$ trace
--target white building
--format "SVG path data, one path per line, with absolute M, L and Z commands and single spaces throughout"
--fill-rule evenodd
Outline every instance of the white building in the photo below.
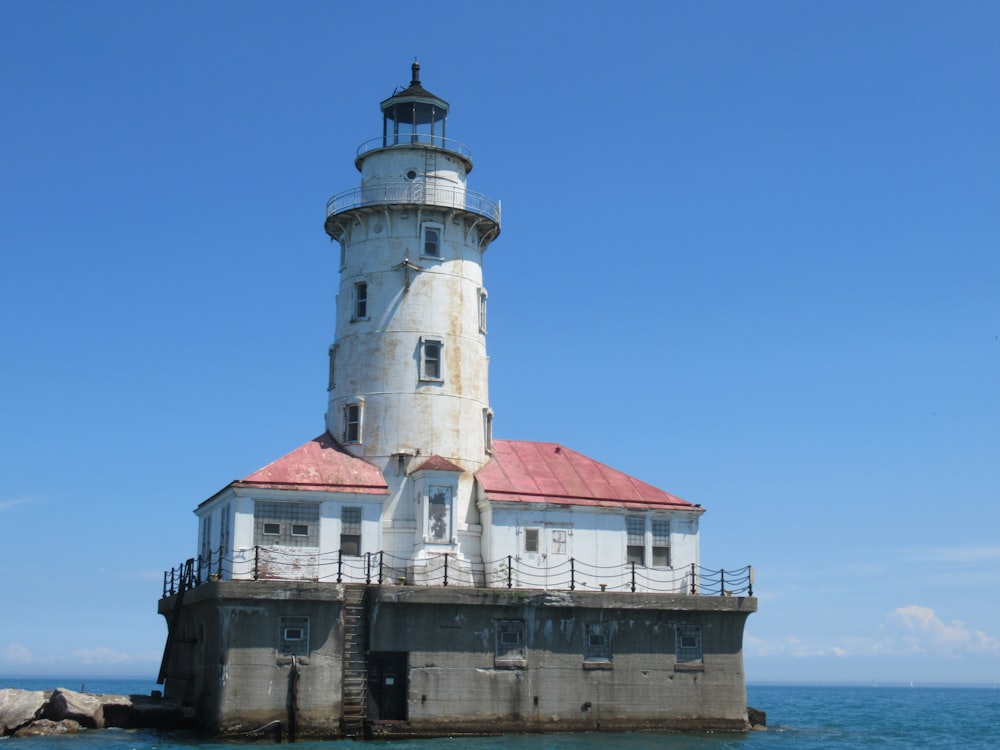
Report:
M 410 86 L 382 102 L 382 135 L 359 146 L 355 163 L 361 174 L 361 185 L 336 195 L 328 201 L 326 231 L 339 248 L 340 268 L 335 335 L 330 351 L 326 432 L 214 495 L 197 507 L 200 540 L 197 576 L 239 579 L 266 578 L 537 588 L 606 589 L 693 593 L 700 584 L 698 524 L 703 509 L 557 444 L 493 440 L 486 346 L 486 295 L 482 264 L 484 253 L 500 233 L 500 203 L 467 188 L 472 153 L 445 131 L 449 104 L 423 89 L 415 62 Z

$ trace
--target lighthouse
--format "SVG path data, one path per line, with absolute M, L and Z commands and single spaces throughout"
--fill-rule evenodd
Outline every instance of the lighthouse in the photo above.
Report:
M 742 730 L 749 727 L 742 657 L 743 623 L 756 608 L 751 568 L 711 569 L 701 567 L 699 525 L 705 509 L 557 443 L 493 438 L 489 392 L 484 254 L 501 232 L 500 203 L 470 188 L 471 150 L 447 131 L 448 103 L 424 88 L 416 61 L 408 84 L 381 102 L 381 132 L 355 149 L 360 184 L 334 194 L 326 203 L 325 231 L 339 260 L 335 322 L 330 351 L 323 432 L 198 504 L 198 554 L 165 574 L 159 608 L 169 625 L 160 674 L 166 697 L 194 707 L 197 724 L 210 733 L 241 737 L 273 726 L 319 738 L 654 729 Z
M 492 423 L 488 391 L 488 359 L 486 351 L 486 293 L 482 270 L 483 254 L 500 232 L 500 203 L 468 188 L 468 176 L 473 166 L 470 149 L 447 133 L 448 103 L 422 87 L 418 62 L 413 63 L 410 85 L 381 102 L 382 133 L 358 147 L 355 164 L 361 175 L 360 185 L 334 195 L 327 203 L 326 233 L 338 247 L 340 276 L 334 341 L 329 350 L 327 430 L 350 453 L 380 468 L 390 492 L 383 513 L 383 546 L 394 555 L 407 557 L 464 550 L 474 473 L 489 461 Z

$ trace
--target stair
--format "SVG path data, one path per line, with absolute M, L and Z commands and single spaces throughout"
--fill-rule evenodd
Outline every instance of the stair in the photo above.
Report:
M 361 738 L 365 736 L 367 713 L 367 675 L 368 671 L 367 656 L 367 587 L 363 585 L 346 585 L 345 590 L 345 599 L 343 613 L 343 637 L 342 709 L 341 728 L 343 737 Z

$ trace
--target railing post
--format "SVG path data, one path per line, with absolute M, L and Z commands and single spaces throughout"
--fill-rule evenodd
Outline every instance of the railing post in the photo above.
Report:
M 342 555 L 342 550 L 338 548 L 337 573 L 337 578 L 336 580 L 338 584 L 342 582 L 342 570 L 343 564 Z
M 254 550 L 254 563 L 253 580 L 259 580 L 259 545 L 255 545 Z
M 449 556 L 447 552 L 444 555 L 444 572 L 443 570 L 444 575 L 443 586 L 447 587 L 448 583 L 448 558 Z
M 695 563 L 691 563 L 691 579 L 690 594 L 694 596 L 697 592 L 696 585 L 696 568 Z
M 570 589 L 571 591 L 575 590 L 575 563 L 574 558 L 571 557 L 569 561 L 570 563 L 571 574 Z
M 365 556 L 366 560 L 365 565 L 366 585 L 371 583 L 371 553 L 366 551 Z
M 378 553 L 379 558 L 378 575 L 378 583 L 380 586 L 383 582 L 384 551 L 380 550 Z
M 725 596 L 725 570 L 720 568 L 720 583 L 719 596 Z
M 635 592 L 636 588 L 635 575 L 635 563 L 633 560 L 631 563 L 631 592 Z
M 508 555 L 507 580 L 507 585 L 508 589 L 512 588 L 512 556 Z
M 748 573 L 748 595 L 753 597 L 753 592 L 754 574 L 753 567 L 748 565 L 747 567 Z

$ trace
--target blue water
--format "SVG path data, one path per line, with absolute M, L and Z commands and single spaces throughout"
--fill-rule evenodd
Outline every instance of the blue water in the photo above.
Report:
M 837 750 L 849 748 L 914 748 L 990 750 L 1000 747 L 1000 689 L 991 687 L 877 687 L 749 685 L 748 703 L 768 713 L 768 731 L 743 734 L 585 734 L 508 736 L 488 738 L 463 738 L 371 743 L 341 742 L 300 742 L 295 746 L 301 750 L 369 750 L 380 747 L 396 750 L 639 750 L 650 748 L 673 750 Z M 250 747 L 249 743 L 227 744 L 203 741 L 189 735 L 103 729 L 72 736 L 3 740 L 9 750 L 178 750 Z M 44 689 L 60 686 L 78 690 L 84 684 L 87 691 L 123 694 L 146 693 L 157 687 L 150 681 L 80 680 L 0 680 L 0 687 Z

